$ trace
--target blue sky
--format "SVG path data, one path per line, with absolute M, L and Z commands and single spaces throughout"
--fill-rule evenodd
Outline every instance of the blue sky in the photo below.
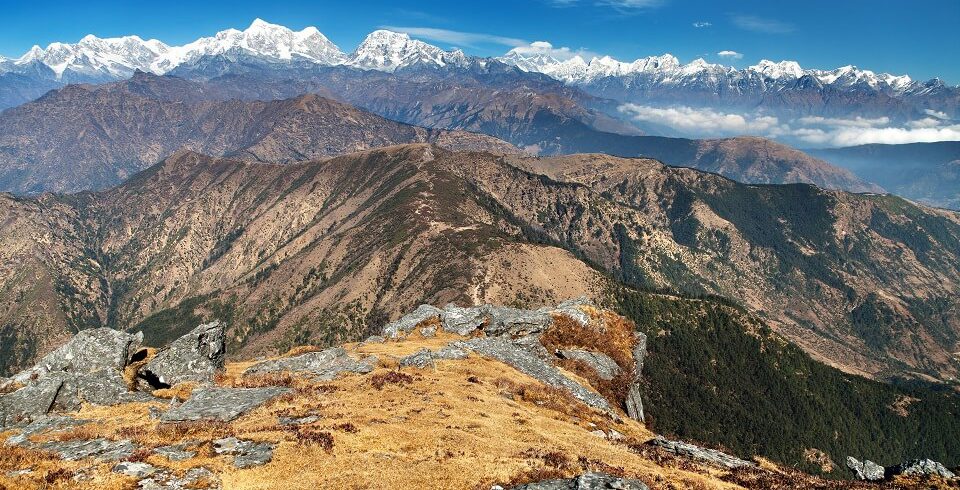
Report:
M 134 34 L 179 45 L 229 27 L 244 28 L 256 17 L 297 29 L 314 24 L 345 51 L 351 51 L 367 32 L 382 26 L 413 28 L 422 38 L 443 47 L 460 46 L 473 55 L 500 55 L 517 42 L 548 41 L 554 45 L 629 60 L 644 56 L 671 53 L 686 62 L 698 57 L 743 67 L 762 59 L 794 59 L 809 68 L 831 68 L 851 64 L 867 69 L 909 75 L 920 80 L 939 76 L 951 84 L 960 84 L 960 42 L 956 33 L 960 22 L 960 0 L 926 0 L 922 2 L 882 0 L 729 1 L 641 0 L 549 0 L 468 2 L 357 0 L 346 2 L 268 1 L 127 2 L 85 1 L 1 2 L 0 55 L 17 57 L 35 43 L 44 46 L 53 41 L 75 42 L 89 32 L 102 37 Z M 742 54 L 742 58 L 718 56 L 722 50 Z

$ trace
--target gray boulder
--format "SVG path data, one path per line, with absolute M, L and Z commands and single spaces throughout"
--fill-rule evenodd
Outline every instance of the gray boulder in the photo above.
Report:
M 277 387 L 247 388 L 200 387 L 194 390 L 189 399 L 162 414 L 159 420 L 166 422 L 211 420 L 230 421 L 275 397 L 291 391 L 287 388 Z
M 468 336 L 473 332 L 480 328 L 487 322 L 488 316 L 485 306 L 473 307 L 460 307 L 450 304 L 443 309 L 441 316 L 441 325 L 444 331 L 464 336 Z
M 160 352 L 141 369 L 139 376 L 155 388 L 167 387 L 189 381 L 203 383 L 212 382 L 215 374 L 223 369 L 225 361 L 225 327 L 216 319 L 210 323 L 200 325 L 190 332 L 174 341 Z
M 18 390 L 0 397 L 0 427 L 5 427 L 33 420 L 47 414 L 52 408 L 62 385 L 64 381 L 64 375 L 56 375 L 43 378 Z
M 896 475 L 919 476 L 939 476 L 945 478 L 956 478 L 955 474 L 940 463 L 929 459 L 919 459 L 902 463 L 887 469 L 887 471 L 891 476 Z
M 569 317 L 584 325 L 588 325 L 590 322 L 590 317 L 580 306 L 593 306 L 593 302 L 584 296 L 580 297 L 568 300 L 561 303 L 555 308 L 551 309 L 551 313 L 564 315 Z
M 486 312 L 489 318 L 488 323 L 483 330 L 489 336 L 509 335 L 516 337 L 542 332 L 553 323 L 553 318 L 548 310 L 539 310 L 535 311 L 499 306 L 486 305 Z
M 434 360 L 432 351 L 426 348 L 422 348 L 409 356 L 402 357 L 399 363 L 400 367 L 413 367 L 422 369 L 434 367 Z
M 749 466 L 754 466 L 756 464 L 716 450 L 704 448 L 692 444 L 676 441 L 671 441 L 659 436 L 647 442 L 647 444 L 659 447 L 673 454 L 708 463 L 724 468 L 731 469 Z
M 183 461 L 196 457 L 197 451 L 190 449 L 193 445 L 185 443 L 173 445 L 156 447 L 153 451 L 156 454 L 166 458 L 171 461 Z
M 648 486 L 639 480 L 629 478 L 625 478 L 597 472 L 590 472 L 570 479 L 562 479 L 548 480 L 512 487 L 513 490 L 649 490 Z
M 377 365 L 378 359 L 374 356 L 368 356 L 361 360 L 357 360 L 352 357 L 341 347 L 333 347 L 321 351 L 311 352 L 291 357 L 269 360 L 256 364 L 245 371 L 244 375 L 286 371 L 308 373 L 317 379 L 326 381 L 331 380 L 342 373 L 366 374 L 373 371 Z
M 419 306 L 416 310 L 383 327 L 383 336 L 387 338 L 397 338 L 404 334 L 410 333 L 418 324 L 431 319 L 439 319 L 442 312 L 443 311 L 433 306 L 424 304 Z
M 855 458 L 847 456 L 846 463 L 847 467 L 853 471 L 858 479 L 866 481 L 879 481 L 884 479 L 885 475 L 885 468 L 869 460 L 860 461 Z
M 122 372 L 133 353 L 140 348 L 143 337 L 142 333 L 132 334 L 108 328 L 96 328 L 80 331 L 64 345 L 43 357 L 35 366 L 15 375 L 12 379 L 16 383 L 27 384 L 44 377 L 49 373 L 61 372 L 77 374 L 94 372 L 109 369 Z
M 456 360 L 468 358 L 468 353 L 462 349 L 452 344 L 443 347 L 435 351 L 425 348 L 421 348 L 416 352 L 402 358 L 399 363 L 400 367 L 411 367 L 422 368 L 434 367 L 434 360 Z
M 234 437 L 230 437 L 214 441 L 213 446 L 216 453 L 221 454 L 234 455 L 233 465 L 239 469 L 262 465 L 270 462 L 272 458 L 274 446 L 271 444 L 239 439 Z
M 142 462 L 133 462 L 126 461 L 115 464 L 111 471 L 139 479 L 147 477 L 155 473 L 159 470 L 152 465 Z
M 507 339 L 498 337 L 489 337 L 472 339 L 454 344 L 455 346 L 471 350 L 485 356 L 501 361 L 530 376 L 550 386 L 564 389 L 576 398 L 589 406 L 606 411 L 612 412 L 608 402 L 600 395 L 565 376 L 555 367 L 530 350 Z
M 594 370 L 601 379 L 607 380 L 611 380 L 620 373 L 620 368 L 614 360 L 605 354 L 582 349 L 568 349 L 557 352 L 562 358 L 579 361 L 584 363 Z

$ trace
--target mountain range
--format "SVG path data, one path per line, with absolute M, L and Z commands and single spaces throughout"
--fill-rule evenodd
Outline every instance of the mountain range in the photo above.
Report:
M 743 70 L 699 60 L 684 64 L 670 54 L 623 62 L 607 57 L 596 57 L 588 61 L 578 56 L 561 60 L 542 52 L 515 49 L 499 58 L 477 58 L 458 50 L 446 51 L 400 33 L 380 29 L 368 35 L 352 53 L 344 53 L 313 26 L 297 31 L 256 19 L 246 30 L 229 29 L 182 46 L 169 46 L 157 40 L 144 40 L 136 36 L 105 39 L 88 36 L 74 44 L 52 43 L 46 49 L 35 46 L 20 58 L 0 61 L 0 107 L 17 105 L 36 97 L 55 85 L 78 82 L 100 83 L 129 77 L 136 69 L 160 75 L 205 64 L 212 58 L 222 58 L 238 64 L 254 61 L 280 70 L 292 65 L 339 66 L 387 72 L 418 68 L 444 70 L 495 64 L 514 66 L 524 73 L 544 74 L 603 98 L 617 101 L 759 109 L 783 115 L 864 116 L 883 115 L 898 120 L 922 119 L 928 110 L 938 110 L 948 118 L 958 118 L 960 88 L 948 86 L 938 79 L 922 82 L 903 75 L 878 74 L 851 66 L 830 70 L 803 69 L 794 61 L 773 62 L 764 60 Z
M 189 79 L 138 72 L 128 80 L 98 85 L 70 85 L 0 114 L 0 190 L 29 194 L 47 191 L 70 192 L 110 187 L 181 148 L 257 161 L 284 163 L 398 143 L 435 142 L 454 148 L 517 152 L 510 144 L 536 154 L 599 152 L 631 157 L 646 156 L 671 164 L 699 168 L 750 183 L 812 183 L 826 188 L 877 192 L 883 190 L 844 170 L 783 145 L 761 138 L 696 140 L 615 133 L 617 122 L 584 106 L 590 101 L 547 79 L 531 91 L 530 84 L 510 73 L 463 71 L 455 78 L 428 73 L 388 73 L 331 67 L 294 81 L 254 68 L 242 75 L 195 76 Z M 330 98 L 355 103 L 379 115 L 355 109 Z M 458 131 L 454 138 L 443 130 Z
M 160 343 L 208 313 L 228 320 L 236 352 L 249 356 L 300 343 L 355 339 L 399 312 L 421 303 L 526 301 L 533 305 L 581 294 L 603 297 L 608 277 L 647 290 L 727 297 L 768 321 L 778 332 L 823 361 L 852 372 L 883 379 L 902 378 L 947 381 L 957 378 L 958 307 L 960 215 L 921 207 L 895 197 L 822 190 L 807 184 L 748 186 L 711 173 L 665 166 L 657 161 L 592 154 L 546 158 L 478 152 L 454 152 L 424 143 L 375 149 L 322 160 L 279 165 L 214 158 L 185 150 L 103 192 L 2 199 L 3 256 L 0 294 L 6 367 L 22 366 L 73 331 L 99 326 L 136 328 Z

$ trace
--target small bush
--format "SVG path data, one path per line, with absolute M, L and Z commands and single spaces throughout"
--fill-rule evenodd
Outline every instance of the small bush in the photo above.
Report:
M 312 446 L 316 445 L 328 452 L 332 451 L 334 444 L 334 440 L 332 434 L 329 432 L 310 427 L 296 427 L 295 432 L 298 442 L 305 445 Z
M 388 384 L 396 384 L 400 385 L 405 384 L 409 384 L 413 382 L 413 378 L 411 375 L 397 371 L 387 371 L 389 372 L 373 374 L 370 378 L 370 382 L 372 386 L 378 390 L 380 390 Z

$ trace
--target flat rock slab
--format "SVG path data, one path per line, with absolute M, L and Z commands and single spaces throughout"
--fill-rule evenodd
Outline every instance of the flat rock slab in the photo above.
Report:
M 100 438 L 91 440 L 51 441 L 40 444 L 38 448 L 59 454 L 64 460 L 77 460 L 87 458 L 93 458 L 103 461 L 114 461 L 123 459 L 130 456 L 137 448 L 135 444 L 128 440 L 114 441 Z
M 26 441 L 28 437 L 33 435 L 63 430 L 83 425 L 90 420 L 78 419 L 68 416 L 48 415 L 37 419 L 24 426 L 20 427 L 20 434 L 8 438 L 5 444 L 12 445 L 19 445 Z
M 182 477 L 178 477 L 172 474 L 168 471 L 160 471 L 147 478 L 140 480 L 137 487 L 142 490 L 176 490 L 197 489 L 201 488 L 210 489 L 217 489 L 221 488 L 220 479 L 211 471 L 202 467 L 197 467 L 186 471 Z
M 277 387 L 247 388 L 202 387 L 193 391 L 191 397 L 181 404 L 162 414 L 160 418 L 161 422 L 193 421 L 206 420 L 229 421 L 261 405 L 272 398 L 291 391 L 287 388 Z
M 649 490 L 648 486 L 639 480 L 619 477 L 602 473 L 591 472 L 573 478 L 548 480 L 512 487 L 512 490 L 608 490 L 612 489 L 619 490 Z
M 567 390 L 572 395 L 589 406 L 606 411 L 611 413 L 611 407 L 605 398 L 565 376 L 555 367 L 530 350 L 505 338 L 496 337 L 494 338 L 477 338 L 453 344 L 457 347 L 465 348 L 508 364 L 523 373 L 551 386 Z
M 164 457 L 171 461 L 183 461 L 196 457 L 197 451 L 190 449 L 194 444 L 186 444 L 181 444 L 166 446 L 162 446 L 158 447 L 153 450 L 154 454 Z
M 142 462 L 120 462 L 115 465 L 111 471 L 140 479 L 151 475 L 157 472 L 158 470 L 155 466 Z
M 342 373 L 366 374 L 373 371 L 378 361 L 375 356 L 368 356 L 361 360 L 357 360 L 352 357 L 341 347 L 335 347 L 320 351 L 307 353 L 291 357 L 264 361 L 253 366 L 245 371 L 244 375 L 289 371 L 293 372 L 308 373 L 318 380 L 327 381 L 331 380 Z
M 705 462 L 729 469 L 756 465 L 753 463 L 719 451 L 700 447 L 692 444 L 676 441 L 671 441 L 659 436 L 646 443 L 660 448 L 677 455 Z
M 216 453 L 221 454 L 233 455 L 234 459 L 233 463 L 235 467 L 242 469 L 262 465 L 268 463 L 272 460 L 274 445 L 267 443 L 239 439 L 234 437 L 215 440 L 213 446 Z

